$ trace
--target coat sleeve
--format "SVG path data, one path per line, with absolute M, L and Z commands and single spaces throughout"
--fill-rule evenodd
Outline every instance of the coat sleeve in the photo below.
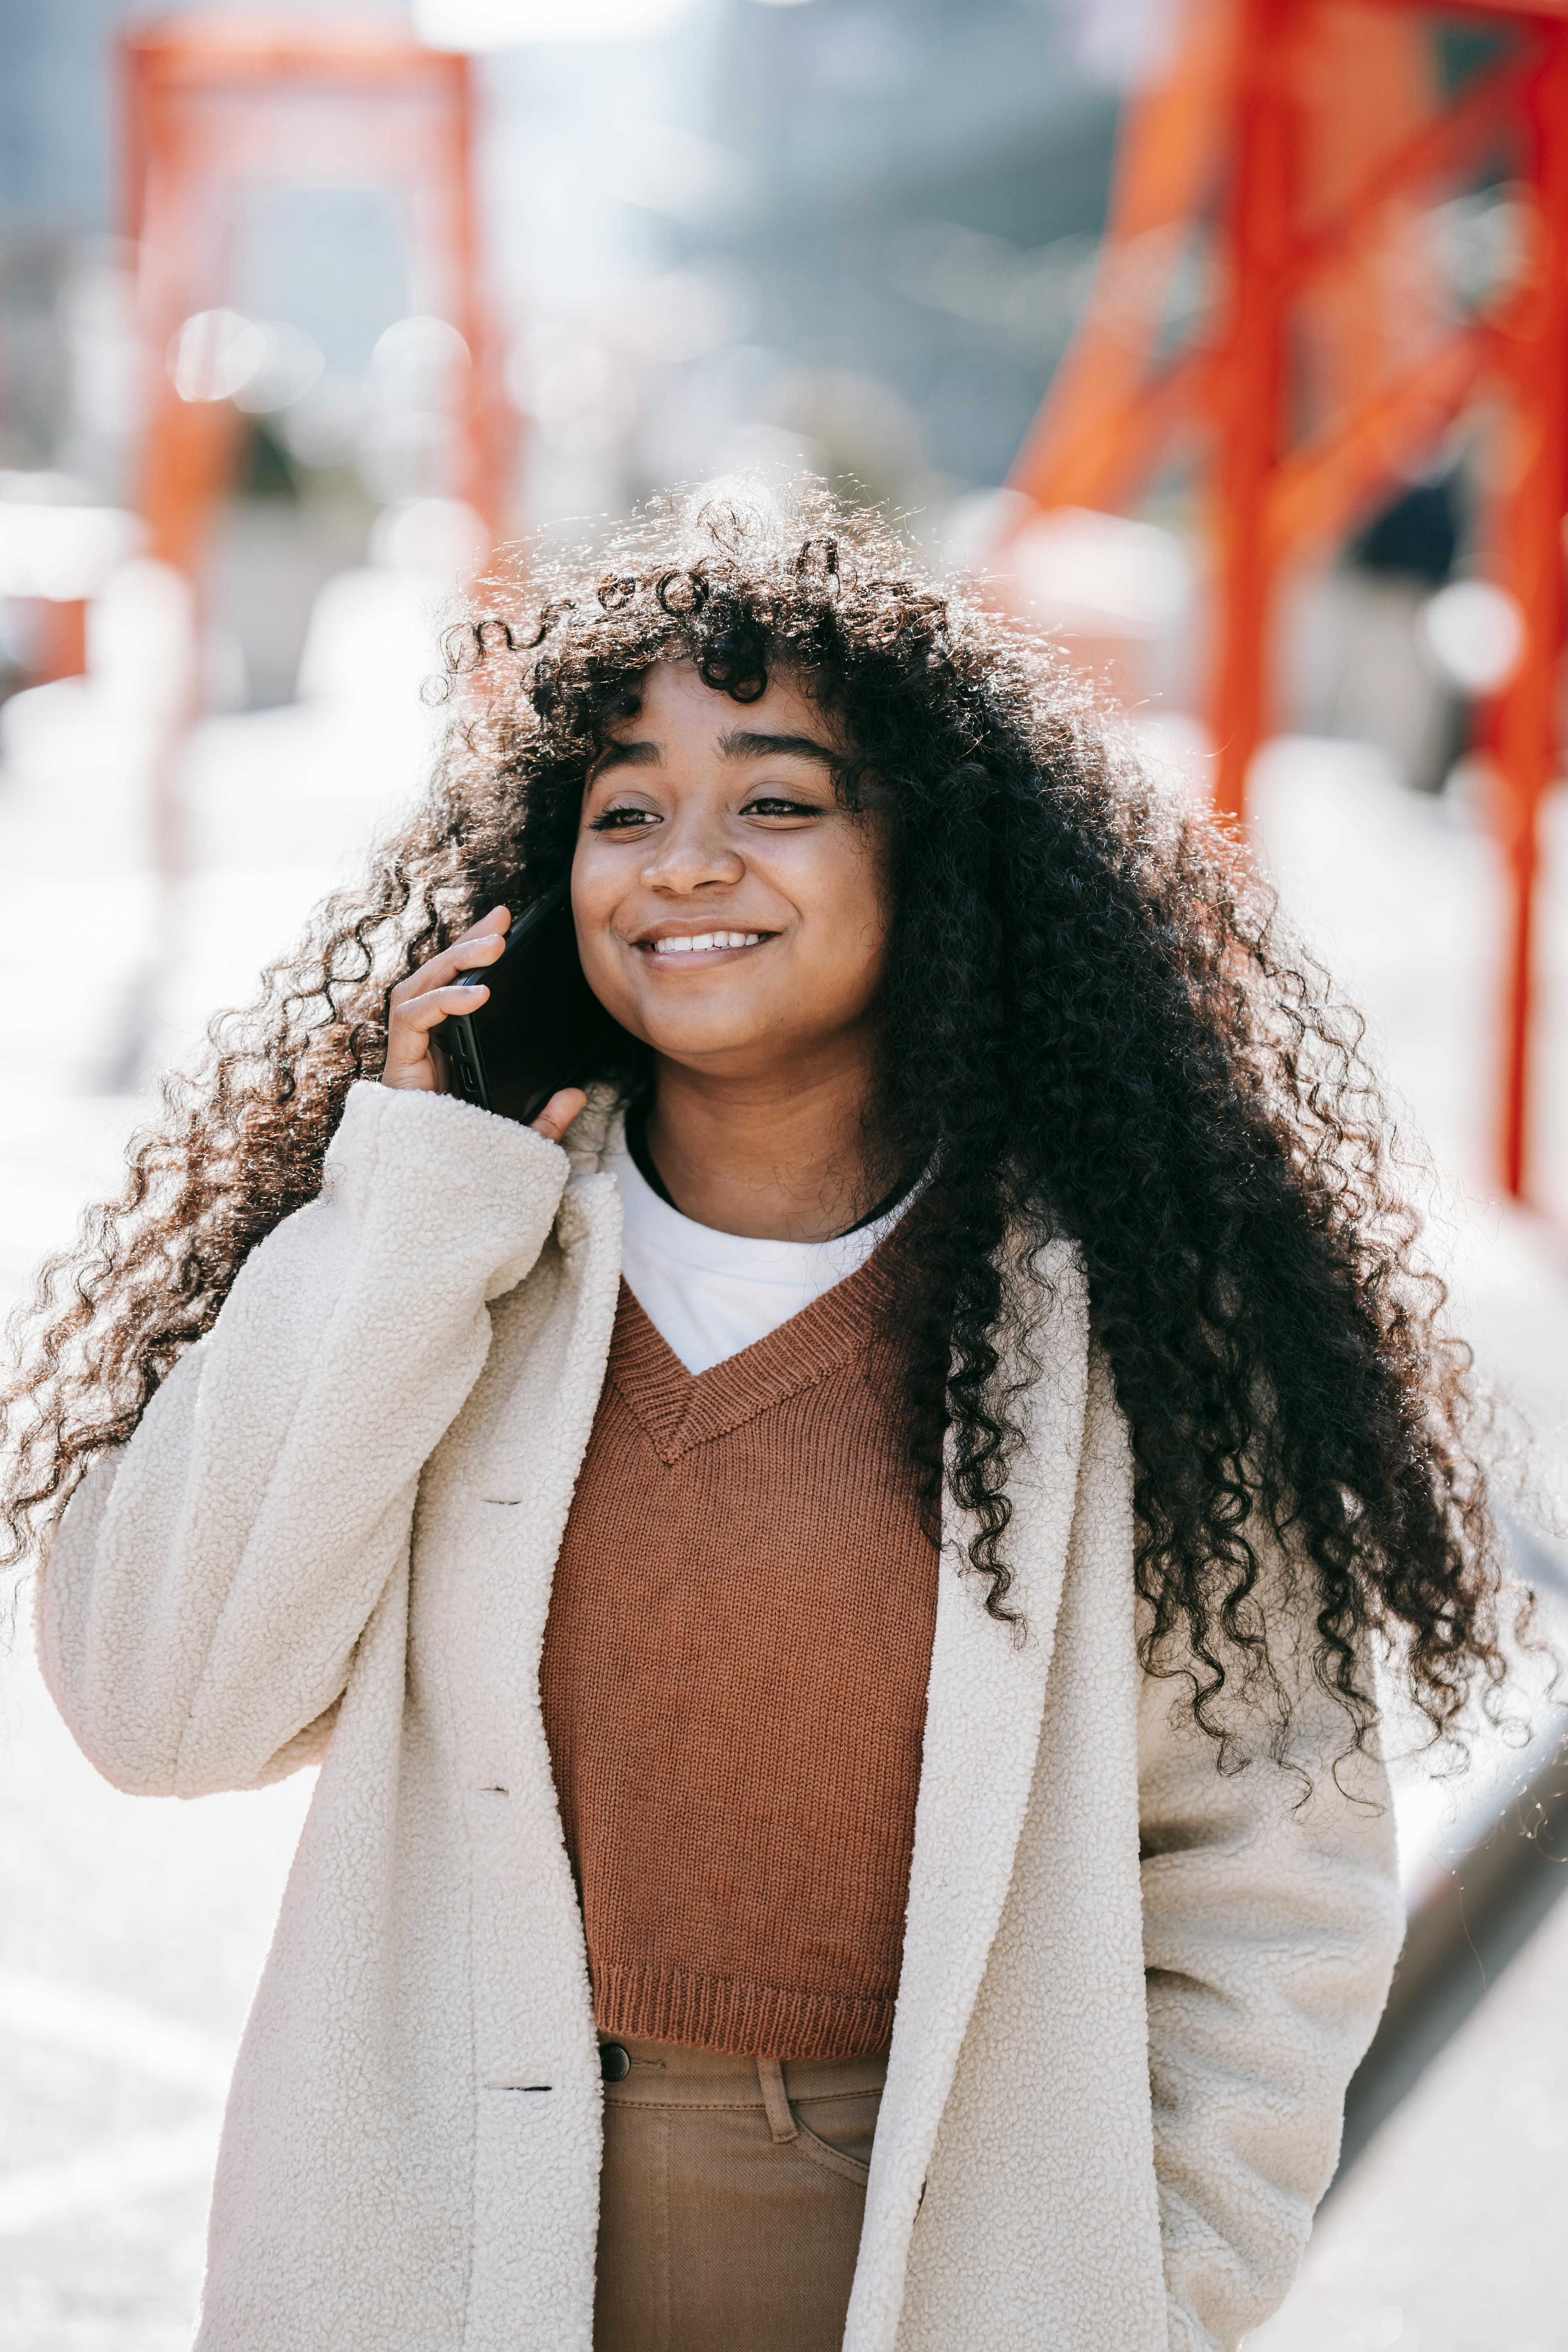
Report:
M 129 1444 L 96 1465 L 65 1513 L 39 1576 L 37 1633 L 44 1675 L 79 1745 L 107 1779 L 129 1792 L 189 1796 L 258 1784 L 318 1756 L 359 1637 L 405 1549 L 420 1470 L 478 1379 L 490 1339 L 488 1307 L 532 1267 L 551 1229 L 569 1169 L 564 1152 L 528 1130 L 448 1097 L 356 1085 L 327 1156 L 321 1197 L 282 1222 L 247 1261 L 210 1333 L 182 1359 L 152 1401 Z
M 1404 1932 L 1390 1790 L 1374 1758 L 1344 1753 L 1349 1718 L 1314 1683 L 1305 1642 L 1289 1662 L 1272 1629 L 1270 1647 L 1294 1705 L 1286 1762 L 1256 1753 L 1241 1770 L 1220 1771 L 1215 1744 L 1193 1723 L 1188 1684 L 1146 1676 L 1141 1706 L 1140 1775 L 1145 1958 L 1152 2116 L 1172 2352 L 1229 2352 L 1285 2298 L 1338 2156 L 1345 2088 L 1376 2027 Z M 1271 1623 L 1300 1622 L 1287 1608 Z

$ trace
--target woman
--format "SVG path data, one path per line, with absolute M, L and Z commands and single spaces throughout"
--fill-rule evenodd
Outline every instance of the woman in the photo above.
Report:
M 440 788 L 180 1096 L 89 1239 L 42 1349 L 39 1417 L 12 1524 L 58 1518 L 40 1585 L 41 1650 L 56 1699 L 91 1760 L 122 1789 L 195 1795 L 322 1768 L 234 2083 L 216 2193 L 202 2344 L 212 2352 L 810 2348 L 1147 2352 L 1235 2346 L 1283 2296 L 1335 2158 L 1342 2095 L 1382 2003 L 1402 1927 L 1373 1677 L 1385 1664 L 1441 1733 L 1499 1668 L 1494 1573 L 1458 1355 L 1438 1341 L 1354 1041 L 1217 837 L 1162 805 L 1037 646 L 918 582 L 888 534 L 808 491 L 790 511 L 718 501 L 658 512 L 598 571 L 568 568 L 456 648 L 466 716 Z M 438 1027 L 523 906 L 568 874 L 584 971 L 627 1040 L 607 1085 L 556 1096 L 529 1131 L 447 1093 Z

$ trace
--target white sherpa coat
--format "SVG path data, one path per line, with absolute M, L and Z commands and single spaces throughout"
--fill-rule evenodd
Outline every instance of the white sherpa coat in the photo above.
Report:
M 320 1758 L 322 1769 L 232 2085 L 213 2208 L 201 2352 L 589 2352 L 602 2096 L 582 1923 L 563 1847 L 536 1685 L 552 1570 L 600 1390 L 616 1303 L 621 1205 L 597 1160 L 447 1098 L 359 1085 L 353 1090 L 319 1199 L 286 1221 L 249 1259 L 211 1334 L 179 1362 L 121 1453 L 98 1466 L 69 1508 L 41 1582 L 41 1654 L 55 1698 L 90 1760 L 122 1790 L 188 1796 L 257 1785 Z M 1344 1718 L 1303 1680 L 1297 1734 L 1316 1789 L 1266 1761 L 1224 1778 L 1170 1684 L 1146 1684 L 1136 1659 L 1129 1438 L 1087 1329 L 1082 1277 L 1063 1248 L 1010 1541 L 1030 1631 L 1023 1644 L 984 1612 L 974 1581 L 943 1563 L 900 1985 L 846 2352 L 1196 2352 L 1232 2347 L 1283 2297 L 1335 2158 L 1342 2091 L 1377 2018 L 1402 1928 L 1386 1790 L 1373 1767 L 1331 1772 Z

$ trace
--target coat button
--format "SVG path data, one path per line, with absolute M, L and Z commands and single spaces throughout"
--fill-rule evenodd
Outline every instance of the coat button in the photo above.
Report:
M 601 2077 L 607 2082 L 620 2082 L 629 2074 L 631 2063 L 629 2053 L 622 2044 L 612 2041 L 600 2045 Z

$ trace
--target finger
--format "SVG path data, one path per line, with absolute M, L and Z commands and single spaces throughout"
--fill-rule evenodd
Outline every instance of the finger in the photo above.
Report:
M 567 1087 L 553 1095 L 531 1124 L 532 1130 L 549 1141 L 559 1141 L 586 1104 L 586 1094 L 580 1088 Z
M 457 945 L 474 938 L 492 933 L 503 935 L 510 926 L 510 911 L 504 905 L 495 907 L 460 935 Z
M 464 970 L 486 965 L 495 961 L 504 948 L 504 935 L 500 930 L 492 929 L 480 933 L 468 934 L 395 984 L 390 993 L 390 1002 L 396 1007 L 409 996 L 423 993 L 433 985 L 439 985 Z
M 438 988 L 399 1004 L 392 1030 L 394 1036 L 399 1029 L 424 1034 L 435 1027 L 451 1013 L 471 1012 L 487 1001 L 490 991 L 482 983 L 468 983 Z

